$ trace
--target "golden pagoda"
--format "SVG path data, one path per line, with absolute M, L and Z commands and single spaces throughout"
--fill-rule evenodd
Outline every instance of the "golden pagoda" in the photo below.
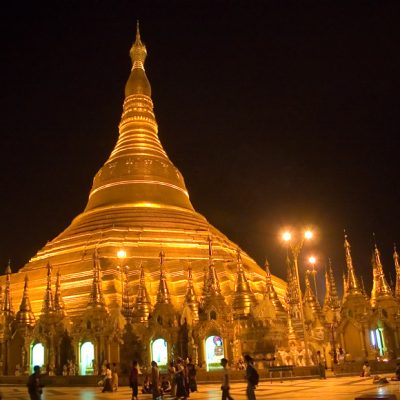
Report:
M 227 325 L 219 330 L 209 327 L 207 315 L 221 309 L 214 323 L 226 324 L 230 314 L 229 308 L 232 303 L 239 314 L 248 315 L 251 307 L 264 293 L 264 272 L 253 259 L 212 225 L 192 207 L 183 177 L 168 157 L 160 141 L 151 95 L 151 87 L 145 71 L 146 49 L 137 26 L 136 39 L 130 51 L 132 66 L 126 86 L 118 139 L 109 157 L 95 176 L 84 211 L 76 217 L 66 229 L 42 248 L 15 274 L 8 273 L 1 285 L 5 287 L 4 317 L 11 313 L 11 292 L 16 302 L 27 296 L 26 275 L 30 278 L 29 299 L 34 316 L 47 324 L 58 323 L 60 316 L 68 316 L 67 330 L 69 343 L 82 373 L 88 373 L 96 369 L 88 359 L 82 364 L 81 347 L 89 340 L 93 346 L 90 355 L 97 363 L 102 362 L 100 354 L 108 360 L 119 358 L 119 344 L 126 324 L 133 324 L 136 333 L 148 348 L 158 334 L 171 341 L 178 340 L 179 332 L 171 333 L 181 321 L 179 315 L 186 309 L 184 321 L 201 322 L 204 335 L 218 331 L 222 339 L 228 341 L 229 330 Z M 55 360 L 54 354 L 62 350 L 56 348 L 55 339 L 44 343 L 44 360 Z M 273 284 L 278 297 L 283 298 L 286 283 L 272 275 Z M 109 344 L 95 337 L 93 332 L 100 327 L 107 333 Z M 158 330 L 157 319 L 173 323 L 168 332 Z M 31 342 L 44 342 L 33 328 Z M 54 296 L 52 274 L 53 269 L 58 271 Z M 212 265 L 210 264 L 209 247 L 211 236 L 213 245 Z M 218 304 L 217 298 L 224 299 L 225 308 Z M 217 282 L 219 293 L 214 297 L 213 290 Z M 172 344 L 169 343 L 168 356 L 172 357 Z M 196 337 L 195 349 L 203 338 Z M 28 339 L 24 338 L 27 353 L 29 345 Z M 117 257 L 122 249 L 125 258 Z M 203 297 L 196 298 L 196 293 L 203 293 Z M 240 250 L 240 261 L 235 261 Z M 206 308 L 199 310 L 201 303 Z M 164 308 L 168 316 L 162 315 Z

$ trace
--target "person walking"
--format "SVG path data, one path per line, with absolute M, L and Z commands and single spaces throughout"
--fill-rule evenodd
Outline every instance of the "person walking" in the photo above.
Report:
M 187 391 L 186 380 L 185 367 L 181 358 L 178 358 L 176 365 L 176 370 L 175 374 L 176 382 L 176 399 L 178 399 L 182 398 L 186 400 L 188 396 Z
M 104 384 L 102 392 L 113 392 L 112 383 L 112 373 L 109 362 L 107 363 L 105 367 L 106 367 L 105 373 Z
M 175 368 L 174 361 L 170 361 L 168 368 L 168 374 L 171 385 L 171 389 L 170 394 L 173 398 L 174 397 L 176 396 L 176 378 L 175 374 L 176 370 Z
M 253 364 L 253 360 L 251 356 L 249 355 L 244 355 L 244 360 L 246 364 L 246 373 L 245 377 L 247 381 L 247 387 L 246 391 L 247 397 L 248 400 L 256 400 L 255 391 L 256 386 L 258 385 L 259 377 L 258 373 Z
M 160 375 L 157 363 L 153 360 L 151 363 L 151 374 L 152 392 L 152 396 L 153 400 L 155 400 L 161 396 L 160 383 Z
M 138 377 L 139 373 L 138 368 L 138 362 L 135 360 L 133 360 L 130 372 L 129 379 L 130 386 L 132 390 L 132 395 L 131 400 L 138 400 Z
M 326 379 L 325 364 L 325 360 L 319 349 L 316 353 L 316 362 L 318 367 L 320 378 L 321 379 Z
M 112 385 L 113 391 L 117 391 L 118 389 L 118 374 L 117 367 L 116 363 L 113 363 L 112 366 Z
M 197 383 L 196 376 L 197 372 L 195 364 L 193 363 L 191 358 L 188 358 L 187 370 L 188 372 L 188 378 L 189 388 L 191 392 L 196 392 L 197 390 Z
M 31 400 L 41 400 L 41 398 L 42 390 L 43 386 L 41 382 L 41 373 L 40 368 L 37 364 L 35 367 L 34 365 L 34 373 L 29 376 L 27 384 L 28 392 L 29 395 Z
M 223 380 L 221 388 L 222 392 L 222 400 L 233 400 L 233 399 L 230 395 L 230 383 L 228 365 L 228 361 L 226 358 L 222 358 L 220 362 L 222 367 L 223 367 Z

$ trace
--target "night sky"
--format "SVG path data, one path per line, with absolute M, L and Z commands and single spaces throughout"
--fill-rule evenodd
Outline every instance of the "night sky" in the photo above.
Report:
M 343 228 L 348 232 L 356 272 L 363 275 L 369 290 L 374 231 L 381 252 L 384 270 L 394 278 L 392 255 L 394 241 L 400 244 L 399 127 L 400 15 L 398 1 L 316 1 L 276 1 L 157 2 L 147 1 L 62 1 L 46 4 L 39 2 L 21 2 L 1 8 L 1 133 L 2 143 L 0 264 L 5 266 L 10 257 L 14 271 L 23 266 L 43 245 L 61 232 L 84 209 L 94 175 L 107 159 L 117 139 L 125 85 L 131 66 L 129 51 L 134 39 L 136 20 L 140 20 L 142 40 L 147 46 L 146 72 L 151 83 L 160 139 L 170 158 L 183 174 L 194 207 L 213 224 L 261 264 L 267 256 L 273 273 L 285 279 L 285 250 L 279 238 L 282 228 L 312 226 L 318 231 L 313 245 L 303 249 L 300 269 L 306 269 L 304 259 L 311 253 L 317 254 L 319 270 L 331 259 L 339 279 L 344 269 Z

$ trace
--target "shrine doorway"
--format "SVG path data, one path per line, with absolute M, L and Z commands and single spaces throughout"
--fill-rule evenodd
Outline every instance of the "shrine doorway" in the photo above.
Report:
M 94 355 L 94 346 L 92 342 L 85 342 L 81 345 L 80 352 L 80 375 L 92 375 L 93 373 L 93 362 L 95 358 Z
M 223 341 L 220 336 L 209 336 L 205 341 L 206 359 L 207 371 L 221 369 L 222 367 L 220 363 L 221 359 L 224 358 L 224 352 Z

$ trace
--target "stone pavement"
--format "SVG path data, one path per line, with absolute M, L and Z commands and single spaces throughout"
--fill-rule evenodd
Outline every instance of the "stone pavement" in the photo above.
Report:
M 372 384 L 372 378 L 363 378 L 362 377 L 332 377 L 325 380 L 314 379 L 302 380 L 289 380 L 282 383 L 274 381 L 271 385 L 270 381 L 262 381 L 256 391 L 257 400 L 263 399 L 284 400 L 288 399 L 293 400 L 301 399 L 312 400 L 352 400 L 359 395 L 369 393 L 395 393 L 400 400 L 400 382 L 391 382 L 385 385 L 379 386 Z M 46 400 L 131 400 L 131 390 L 127 387 L 122 387 L 115 393 L 101 393 L 100 388 L 66 387 L 46 387 L 41 399 Z M 220 400 L 221 396 L 220 385 L 215 384 L 199 384 L 199 392 L 191 394 L 190 400 Z M 0 388 L 4 400 L 29 400 L 25 386 L 3 386 Z M 232 383 L 231 396 L 236 400 L 246 400 L 245 383 Z M 138 400 L 151 400 L 151 395 L 140 395 Z M 164 396 L 165 400 L 173 399 L 169 396 Z

